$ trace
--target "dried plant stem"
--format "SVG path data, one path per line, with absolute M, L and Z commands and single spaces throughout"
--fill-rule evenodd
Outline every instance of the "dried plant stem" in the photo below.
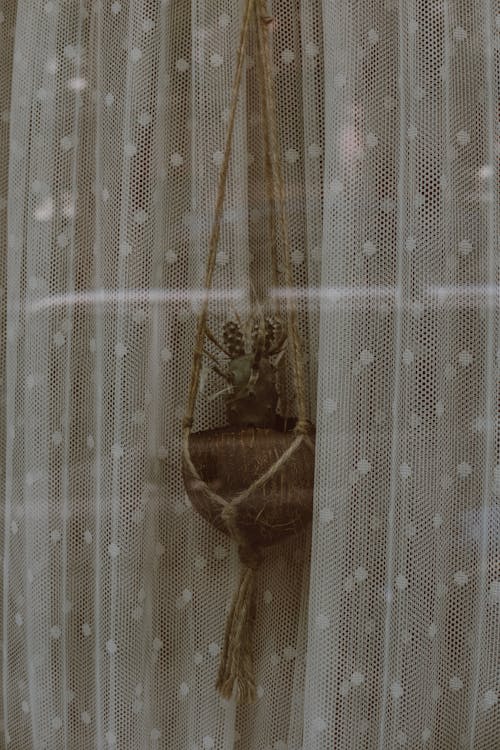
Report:
M 216 685 L 221 695 L 227 699 L 234 697 L 237 703 L 252 703 L 255 699 L 255 683 L 252 653 L 252 634 L 255 621 L 256 604 L 255 599 L 255 570 L 246 566 L 241 573 L 239 585 L 234 597 L 230 613 L 227 619 L 224 647 Z

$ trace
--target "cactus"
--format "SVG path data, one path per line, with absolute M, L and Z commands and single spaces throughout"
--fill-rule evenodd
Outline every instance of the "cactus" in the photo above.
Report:
M 232 320 L 227 321 L 223 327 L 223 337 L 224 347 L 220 346 L 213 335 L 208 336 L 228 357 L 225 371 L 218 367 L 214 368 L 217 373 L 227 381 L 228 385 L 222 392 L 225 396 L 227 418 L 230 425 L 244 428 L 248 426 L 274 428 L 276 424 L 277 414 L 278 394 L 276 384 L 276 360 L 272 363 L 271 358 L 282 354 L 286 339 L 279 320 L 272 317 L 253 316 L 248 322 L 249 336 L 245 337 L 241 324 Z
M 224 344 L 231 357 L 232 358 L 236 358 L 244 355 L 245 351 L 243 333 L 238 323 L 229 320 L 223 327 L 223 338 Z

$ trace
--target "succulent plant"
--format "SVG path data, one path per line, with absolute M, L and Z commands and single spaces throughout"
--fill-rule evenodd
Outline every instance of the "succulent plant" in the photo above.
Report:
M 248 426 L 273 428 L 276 424 L 278 397 L 276 382 L 276 371 L 277 363 L 283 352 L 286 338 L 279 319 L 272 317 L 252 316 L 245 328 L 250 332 L 247 336 L 240 321 L 228 320 L 223 327 L 223 347 L 219 344 L 212 334 L 208 337 L 226 355 L 227 359 L 225 370 L 218 366 L 213 369 L 226 380 L 227 386 L 221 393 L 225 396 L 227 418 L 230 425 L 242 427 Z
M 223 339 L 226 350 L 227 350 L 232 358 L 243 356 L 245 352 L 243 333 L 238 323 L 233 321 L 228 321 L 223 328 Z

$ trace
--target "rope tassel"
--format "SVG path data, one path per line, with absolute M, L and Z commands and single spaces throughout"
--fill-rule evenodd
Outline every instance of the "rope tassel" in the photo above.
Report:
M 255 623 L 256 609 L 256 589 L 255 584 L 256 570 L 245 566 L 241 574 L 239 585 L 234 595 L 230 613 L 227 620 L 224 647 L 216 685 L 221 695 L 228 700 L 234 697 L 238 704 L 251 703 L 255 700 L 256 691 L 252 653 L 252 635 Z

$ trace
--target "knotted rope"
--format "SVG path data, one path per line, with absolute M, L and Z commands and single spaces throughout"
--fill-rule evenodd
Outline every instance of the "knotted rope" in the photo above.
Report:
M 278 474 L 304 441 L 314 453 L 314 446 L 308 434 L 310 424 L 307 419 L 303 354 L 298 330 L 296 302 L 293 294 L 286 294 L 288 333 L 291 342 L 292 368 L 295 383 L 298 419 L 292 443 L 272 465 L 246 489 L 228 501 L 212 490 L 201 478 L 191 459 L 189 441 L 199 386 L 210 291 L 214 273 L 238 101 L 251 22 L 255 23 L 258 59 L 257 71 L 262 107 L 262 127 L 264 135 L 264 158 L 267 192 L 271 210 L 270 225 L 271 254 L 274 283 L 278 285 L 277 234 L 272 215 L 277 214 L 282 244 L 284 275 L 289 292 L 293 285 L 290 244 L 285 203 L 285 186 L 281 168 L 268 34 L 268 19 L 265 0 L 246 0 L 243 14 L 226 140 L 219 179 L 204 282 L 204 295 L 198 319 L 196 338 L 186 412 L 183 422 L 183 465 L 198 489 L 203 492 L 206 498 L 220 506 L 222 519 L 229 534 L 238 545 L 242 569 L 239 583 L 227 622 L 225 640 L 216 686 L 223 696 L 229 699 L 234 696 L 239 703 L 252 702 L 255 698 L 255 684 L 251 642 L 256 609 L 255 594 L 255 576 L 262 557 L 260 550 L 249 549 L 238 525 L 238 509 L 251 495 Z

